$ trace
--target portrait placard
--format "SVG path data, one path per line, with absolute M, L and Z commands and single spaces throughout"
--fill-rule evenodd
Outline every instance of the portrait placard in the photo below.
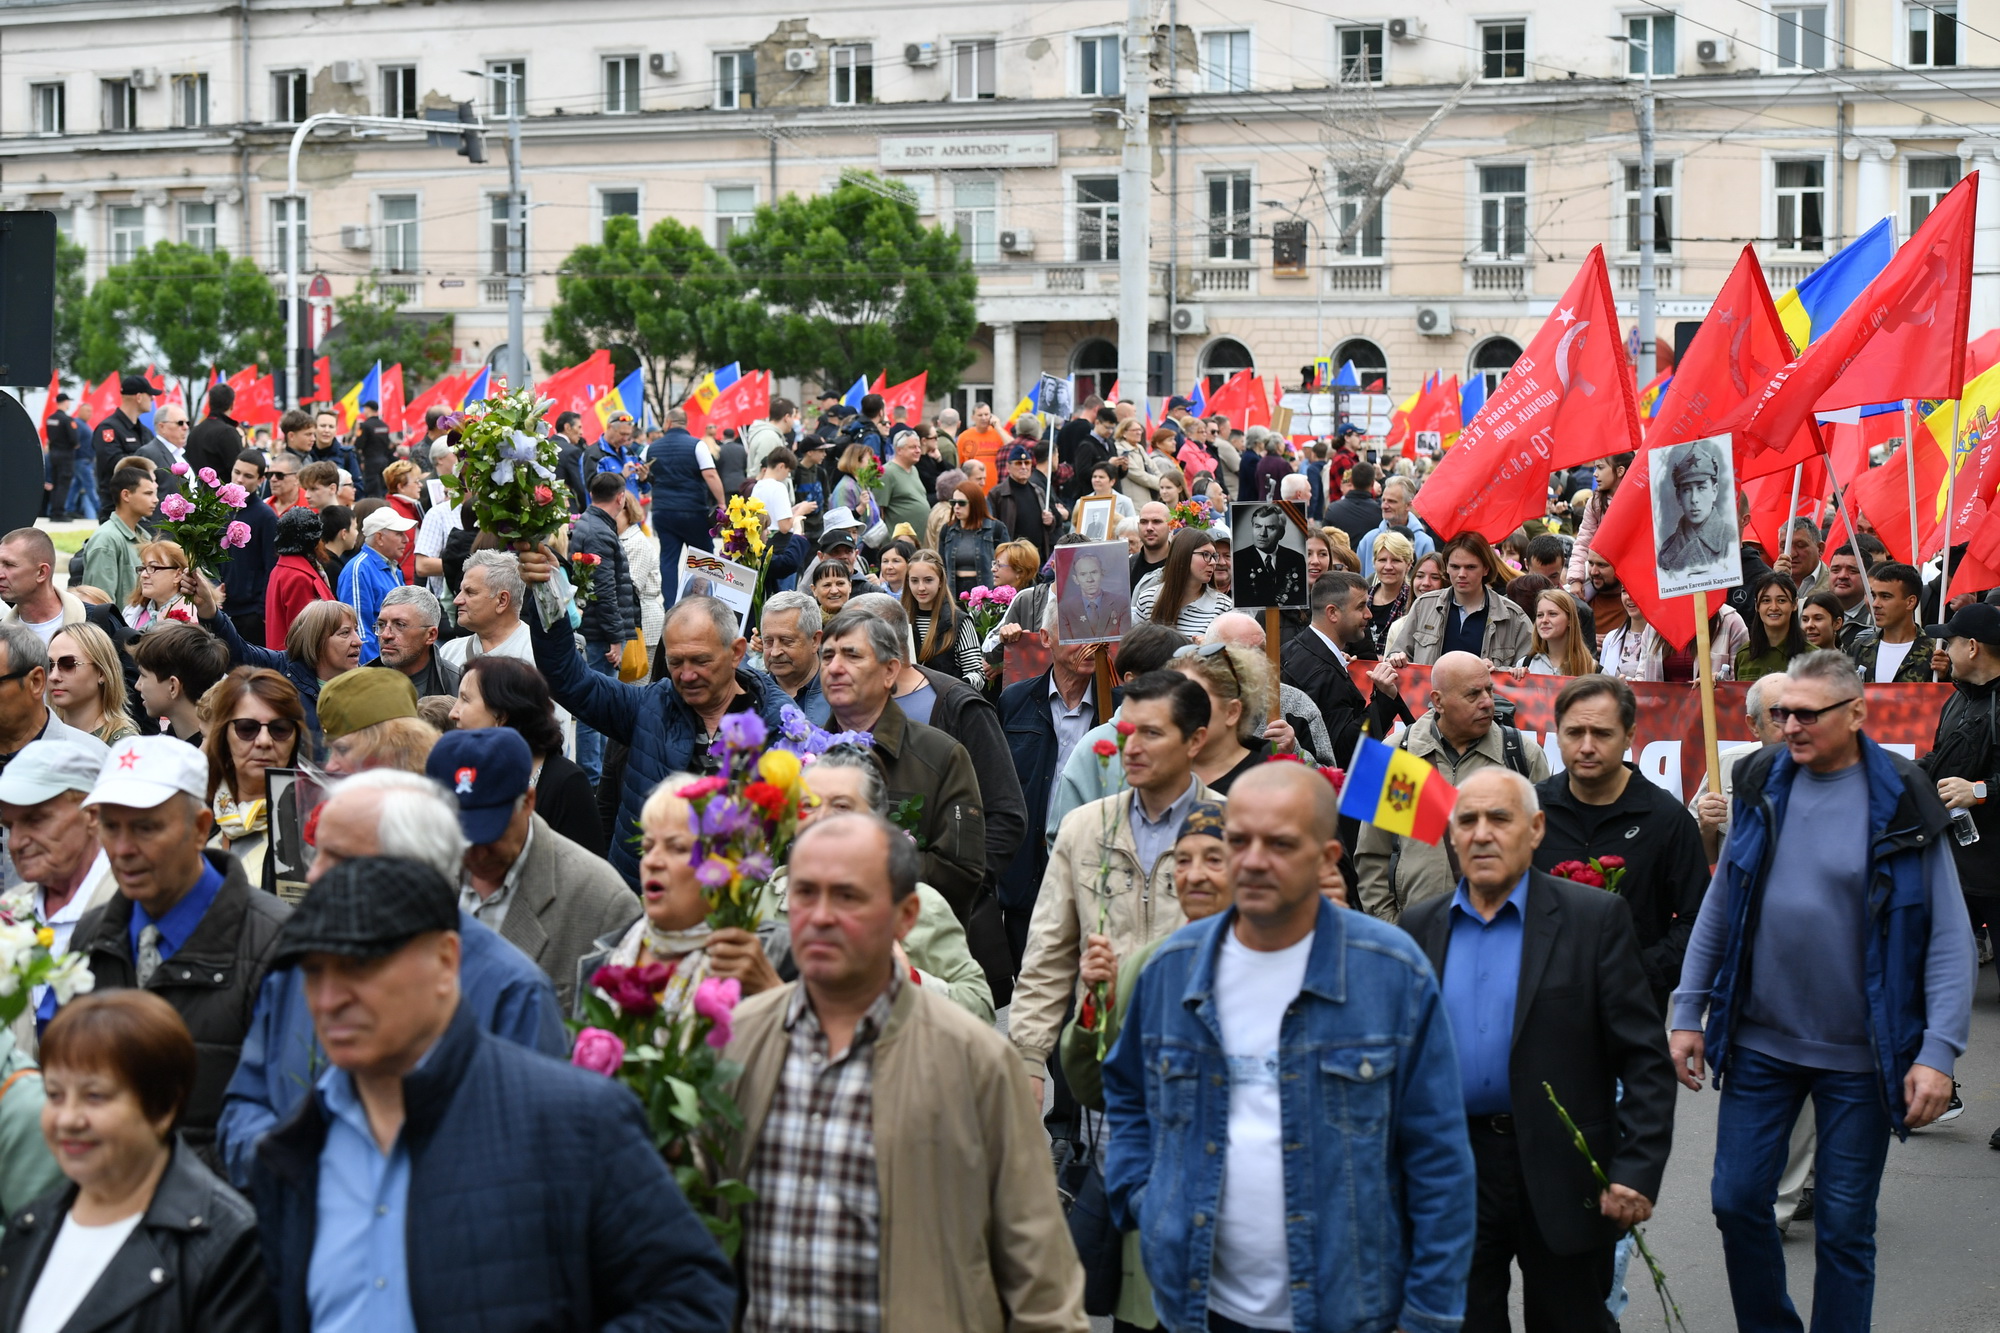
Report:
M 1131 624 L 1131 597 L 1128 548 L 1123 540 L 1057 547 L 1052 557 L 1058 611 L 1056 640 L 1063 644 L 1116 642 Z
M 1656 561 L 1660 596 L 1677 596 L 1737 587 L 1742 581 L 1738 517 L 1731 437 L 1726 434 L 1648 451 L 1648 487 L 1653 510 Z
M 1308 609 L 1310 600 L 1306 558 L 1306 534 L 1295 510 L 1276 502 L 1239 502 L 1231 505 L 1232 557 L 1230 594 L 1238 608 Z

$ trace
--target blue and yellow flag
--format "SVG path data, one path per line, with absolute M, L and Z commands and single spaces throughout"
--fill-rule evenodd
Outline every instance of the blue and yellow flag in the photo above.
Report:
M 1360 737 L 1341 789 L 1340 813 L 1390 832 L 1436 845 L 1446 832 L 1457 792 L 1429 763 L 1400 748 L 1364 735 Z
M 641 421 L 644 405 L 644 388 L 641 369 L 636 369 L 594 404 L 594 409 L 601 428 L 607 425 L 614 414 L 623 412 L 631 416 L 636 424 Z
M 701 412 L 705 414 L 710 411 L 714 402 L 721 392 L 732 386 L 741 379 L 740 362 L 732 362 L 728 366 L 709 373 L 696 385 L 689 395 Z
M 1826 332 L 1864 289 L 1881 273 L 1897 250 L 1893 221 L 1886 217 L 1828 260 L 1795 287 L 1778 296 L 1774 304 L 1781 322 L 1796 349 L 1802 351 L 1816 337 Z
M 458 406 L 462 409 L 470 403 L 484 400 L 488 395 L 491 370 L 490 366 L 482 366 L 476 376 L 462 395 Z

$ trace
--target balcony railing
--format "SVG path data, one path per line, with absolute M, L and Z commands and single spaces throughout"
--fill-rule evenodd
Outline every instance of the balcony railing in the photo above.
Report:
M 1820 266 L 1818 261 L 1808 262 L 1776 262 L 1765 265 L 1767 285 L 1773 293 L 1780 293 L 1796 286 L 1812 274 Z
M 1378 292 L 1385 289 L 1384 269 L 1379 265 L 1337 265 L 1327 268 L 1326 291 L 1334 293 Z
M 419 299 L 422 283 L 412 279 L 384 278 L 377 281 L 378 292 L 383 300 L 396 299 L 406 305 L 415 303 Z
M 1193 290 L 1201 294 L 1233 292 L 1238 293 L 1249 293 L 1252 289 L 1252 270 L 1247 267 L 1201 267 L 1193 271 Z
M 1615 269 L 1615 286 L 1620 293 L 1637 293 L 1639 286 L 1639 267 L 1635 261 L 1622 261 Z M 1662 293 L 1676 291 L 1677 270 L 1671 262 L 1655 262 L 1655 291 Z
M 1470 292 L 1512 295 L 1523 295 L 1527 289 L 1527 267 L 1521 263 L 1495 262 L 1472 262 L 1467 265 L 1468 283 Z

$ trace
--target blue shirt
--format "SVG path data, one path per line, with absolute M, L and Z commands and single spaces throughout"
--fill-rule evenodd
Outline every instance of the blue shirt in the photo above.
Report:
M 341 572 L 338 592 L 341 601 L 355 609 L 362 641 L 361 660 L 366 661 L 380 656 L 374 626 L 387 591 L 404 585 L 400 568 L 371 547 L 363 546 Z
M 349 1073 L 330 1067 L 316 1085 L 329 1124 L 319 1162 L 315 1236 L 305 1284 L 313 1330 L 323 1333 L 416 1333 L 408 1276 L 405 1237 L 411 1167 L 409 1154 L 400 1133 L 387 1155 L 380 1151 Z
M 1528 878 L 1525 873 L 1490 922 L 1482 918 L 1473 906 L 1464 881 L 1459 882 L 1450 911 L 1450 930 L 1441 992 L 1456 1044 L 1466 1115 L 1488 1115 L 1512 1112 L 1509 1066 L 1521 960 Z
M 157 924 L 159 931 L 159 950 L 162 961 L 171 958 L 193 933 L 224 883 L 224 875 L 204 856 L 202 860 L 203 873 L 190 890 L 156 922 L 142 905 L 135 901 L 128 927 L 128 938 L 132 956 L 136 964 L 140 948 L 140 936 L 146 926 Z

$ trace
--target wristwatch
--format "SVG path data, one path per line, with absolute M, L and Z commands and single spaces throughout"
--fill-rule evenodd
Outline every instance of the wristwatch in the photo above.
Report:
M 1971 783 L 1976 804 L 1984 804 L 1987 799 L 1987 783 L 1982 780 Z

